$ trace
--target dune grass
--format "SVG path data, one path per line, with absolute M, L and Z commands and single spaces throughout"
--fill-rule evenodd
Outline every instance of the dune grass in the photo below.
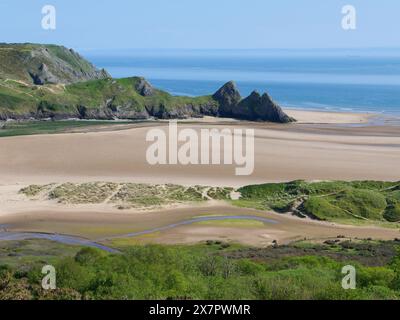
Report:
M 213 199 L 220 200 L 229 197 L 232 188 L 225 188 L 201 186 L 194 186 L 186 187 L 172 184 L 158 185 L 148 184 L 126 183 L 94 182 L 80 184 L 72 183 L 65 183 L 57 185 L 31 185 L 20 190 L 20 193 L 32 198 L 42 193 L 44 199 L 55 200 L 64 204 L 96 204 L 107 203 L 115 206 L 121 209 L 140 208 L 153 208 L 173 204 L 201 202 Z
M 239 206 L 261 209 L 272 210 L 279 212 L 297 212 L 321 220 L 345 220 L 352 221 L 356 219 L 361 220 L 383 222 L 400 222 L 400 182 L 362 181 L 355 181 L 351 182 L 337 181 L 309 182 L 301 181 L 295 181 L 286 183 L 277 183 L 246 186 L 238 190 L 241 194 L 240 200 L 231 202 Z

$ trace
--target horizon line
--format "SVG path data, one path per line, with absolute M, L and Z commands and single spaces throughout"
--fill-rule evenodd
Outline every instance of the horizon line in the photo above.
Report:
M 205 51 L 209 50 L 222 51 L 229 51 L 233 50 L 238 51 L 245 51 L 268 50 L 284 50 L 291 51 L 324 50 L 400 50 L 400 46 L 368 46 L 364 47 L 311 47 L 307 48 L 301 47 L 274 47 L 270 48 L 266 47 L 252 48 L 198 48 L 173 47 L 169 48 L 170 47 L 115 47 L 111 48 L 91 47 L 92 48 L 77 47 L 77 49 L 89 51 L 90 50 L 182 50 L 182 51 L 186 50 Z

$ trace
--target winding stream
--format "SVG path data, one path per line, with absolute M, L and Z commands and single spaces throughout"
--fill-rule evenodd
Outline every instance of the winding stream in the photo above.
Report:
M 111 253 L 118 253 L 119 251 L 96 242 L 86 239 L 75 236 L 45 233 L 25 232 L 10 232 L 0 232 L 0 241 L 24 240 L 33 239 L 44 239 L 59 242 L 64 244 L 85 246 L 97 248 Z
M 90 240 L 76 236 L 58 234 L 29 232 L 16 232 L 6 231 L 7 226 L 3 225 L 0 225 L 0 241 L 22 240 L 33 239 L 44 239 L 72 245 L 77 245 L 93 247 L 112 253 L 118 253 L 119 251 L 110 247 L 100 244 L 99 241 L 103 241 L 111 239 L 122 238 L 126 238 L 139 236 L 167 230 L 180 226 L 188 225 L 200 222 L 207 221 L 239 220 L 254 220 L 269 224 L 277 224 L 278 222 L 274 220 L 258 216 L 244 216 L 235 215 L 231 216 L 204 216 L 182 221 L 164 226 L 146 230 L 124 234 L 102 238 L 94 240 Z

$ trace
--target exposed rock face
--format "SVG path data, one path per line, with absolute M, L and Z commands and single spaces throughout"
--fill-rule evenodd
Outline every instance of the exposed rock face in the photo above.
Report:
M 283 123 L 293 122 L 295 120 L 284 113 L 280 106 L 275 103 L 267 93 L 260 95 L 258 92 L 254 91 L 247 97 L 245 99 L 241 100 L 240 94 L 235 84 L 231 81 L 222 87 L 213 95 L 213 99 L 217 101 L 220 106 L 219 111 L 219 115 L 242 119 L 256 121 L 267 121 Z
M 141 111 L 137 111 L 133 109 L 129 108 L 121 107 L 106 106 L 99 108 L 93 108 L 89 109 L 83 106 L 78 106 L 77 109 L 78 113 L 77 117 L 81 119 L 92 119 L 103 120 L 126 119 L 135 120 L 144 119 L 148 119 L 150 116 L 146 110 Z
M 0 44 L 0 120 L 15 119 L 65 119 L 70 118 L 93 119 L 145 119 L 151 117 L 166 119 L 213 116 L 230 117 L 254 121 L 271 121 L 283 123 L 295 120 L 286 115 L 278 105 L 266 94 L 261 95 L 255 92 L 243 100 L 234 82 L 230 81 L 221 87 L 215 94 L 199 97 L 178 97 L 154 88 L 146 79 L 139 77 L 133 77 L 122 79 L 112 79 L 105 70 L 99 70 L 73 50 L 62 46 L 35 44 Z M 59 86 L 53 84 L 64 84 Z
M 135 86 L 135 89 L 140 95 L 145 96 L 152 96 L 154 93 L 154 89 L 150 83 L 145 79 L 141 77 Z
M 107 78 L 111 76 L 104 70 L 98 70 L 89 62 L 73 50 L 62 46 L 52 45 L 28 44 L 0 44 L 0 50 L 1 54 L 0 61 L 0 78 L 17 80 L 38 85 L 43 85 L 48 83 L 55 84 L 68 84 L 90 80 Z
M 273 122 L 284 123 L 292 122 L 295 120 L 290 117 L 284 113 L 280 106 L 273 102 L 269 95 L 265 93 L 261 96 L 257 91 L 253 91 L 249 96 L 241 101 L 238 105 L 234 107 L 233 112 L 234 117 L 250 120 L 269 121 Z
M 234 82 L 230 81 L 224 85 L 211 97 L 218 102 L 220 106 L 219 113 L 221 116 L 230 117 L 232 116 L 232 110 L 241 100 L 241 96 Z
M 39 85 L 43 85 L 47 83 L 56 83 L 60 82 L 60 79 L 59 79 L 50 72 L 46 64 L 42 63 L 38 68 L 37 72 L 33 71 L 28 72 L 31 76 L 34 84 Z

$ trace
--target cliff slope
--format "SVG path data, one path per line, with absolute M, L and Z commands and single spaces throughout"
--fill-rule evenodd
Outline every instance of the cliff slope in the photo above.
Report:
M 260 121 L 269 121 L 285 123 L 295 120 L 286 115 L 278 105 L 266 94 L 260 95 L 255 92 L 243 100 L 234 82 L 229 82 L 222 87 L 213 95 L 197 97 L 173 96 L 166 92 L 155 88 L 145 79 L 140 77 L 133 77 L 113 80 L 105 70 L 99 70 L 73 50 L 62 46 L 31 44 L 0 44 L 0 120 L 15 119 L 65 119 L 70 118 L 93 119 L 145 119 L 151 117 L 164 119 L 212 116 L 232 117 L 240 119 Z

